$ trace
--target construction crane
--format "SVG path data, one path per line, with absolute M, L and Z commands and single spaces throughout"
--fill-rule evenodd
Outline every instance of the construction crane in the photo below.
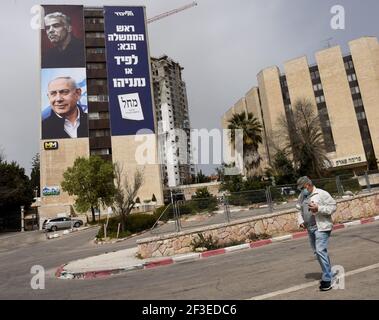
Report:
M 190 4 L 184 6 L 158 15 L 154 17 L 147 19 L 147 23 L 151 23 L 166 17 L 177 13 L 193 7 L 198 5 L 197 4 L 195 1 Z

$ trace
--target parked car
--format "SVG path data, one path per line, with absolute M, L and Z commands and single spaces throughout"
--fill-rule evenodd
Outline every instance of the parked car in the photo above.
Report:
M 83 221 L 79 219 L 72 219 L 68 217 L 60 217 L 62 218 L 57 218 L 45 220 L 42 227 L 44 229 L 47 231 L 56 231 L 60 229 L 65 229 L 75 227 L 73 228 L 78 228 L 83 225 Z
M 288 187 L 282 187 L 281 190 L 281 194 L 285 196 L 297 195 L 296 194 L 296 190 L 292 189 L 294 188 Z

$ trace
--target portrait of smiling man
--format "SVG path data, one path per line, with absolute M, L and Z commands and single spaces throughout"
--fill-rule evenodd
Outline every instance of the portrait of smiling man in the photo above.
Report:
M 47 95 L 51 106 L 51 112 L 49 117 L 42 121 L 42 139 L 56 139 L 75 138 L 88 137 L 88 117 L 86 113 L 84 113 L 79 103 L 81 96 L 81 89 L 77 87 L 75 80 L 70 77 L 58 77 L 49 82 Z
M 46 15 L 44 18 L 45 31 L 48 41 L 50 42 L 49 47 L 43 54 L 42 61 L 42 68 L 54 68 L 77 67 L 85 67 L 84 42 L 73 35 L 73 28 L 70 17 L 60 12 L 54 12 Z M 46 41 L 45 37 L 42 38 Z

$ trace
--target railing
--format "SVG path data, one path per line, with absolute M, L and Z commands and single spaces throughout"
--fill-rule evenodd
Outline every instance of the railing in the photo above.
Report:
M 229 223 L 234 220 L 267 214 L 295 208 L 300 192 L 297 188 L 296 184 L 281 185 L 269 186 L 265 189 L 226 193 L 219 197 L 212 197 L 201 199 L 197 199 L 174 201 L 168 206 L 164 210 L 154 225 L 151 229 L 151 233 L 158 233 L 179 232 L 187 229 L 224 223 Z M 312 180 L 315 186 L 328 192 L 336 199 L 373 191 L 375 187 L 379 191 L 379 171 L 367 172 L 361 176 L 343 175 L 331 178 L 320 179 Z M 158 227 L 159 222 L 168 221 L 170 224 L 162 224 Z

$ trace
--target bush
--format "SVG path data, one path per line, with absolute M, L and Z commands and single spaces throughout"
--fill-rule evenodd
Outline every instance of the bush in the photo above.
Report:
M 160 222 L 161 221 L 163 221 L 165 222 L 173 218 L 174 216 L 174 214 L 173 209 L 171 204 L 168 205 L 159 207 L 160 208 L 155 209 L 154 214 L 155 221 L 156 220 L 158 220 L 164 211 L 166 211 L 165 212 L 161 218 Z
M 341 183 L 345 192 L 348 191 L 354 192 L 358 192 L 362 191 L 362 188 L 359 183 L 358 179 L 350 179 L 348 180 L 341 180 Z
M 210 235 L 206 237 L 204 237 L 204 235 L 200 233 L 198 233 L 198 238 L 193 239 L 191 243 L 191 246 L 194 252 L 198 248 L 205 248 L 208 250 L 214 250 L 220 248 L 219 244 L 217 239 L 213 239 L 212 235 Z
M 136 233 L 144 231 L 149 229 L 155 224 L 156 220 L 155 215 L 139 214 L 130 214 L 126 219 L 126 230 L 122 234 L 120 230 L 119 238 L 126 237 Z M 120 222 L 120 217 L 116 217 L 109 219 L 108 223 L 107 232 L 107 237 L 116 238 L 117 235 L 118 225 Z M 97 238 L 104 238 L 104 225 L 106 222 L 106 220 L 102 220 L 101 228 L 98 233 Z
M 266 197 L 265 191 L 261 190 L 259 191 L 252 191 L 248 192 L 234 193 L 229 196 L 228 197 L 228 202 L 230 205 L 241 206 L 246 206 L 259 203 L 266 203 L 267 200 Z
M 314 183 L 316 187 L 322 189 L 326 191 L 332 195 L 338 195 L 338 190 L 337 186 L 336 181 L 335 179 L 329 179 L 325 180 L 315 180 Z
M 198 188 L 194 196 L 192 196 L 192 201 L 188 202 L 193 211 L 196 213 L 204 211 L 212 212 L 215 211 L 218 207 L 218 202 L 216 197 L 209 193 L 208 189 L 206 187 L 202 188 Z
M 271 237 L 271 236 L 265 233 L 261 234 L 258 234 L 258 235 L 254 233 L 251 233 L 248 237 L 250 241 L 254 242 L 262 240 L 270 239 Z
M 191 215 L 196 214 L 196 209 L 192 203 L 190 202 L 186 202 L 182 203 L 177 203 L 177 206 L 179 210 L 180 215 Z
M 132 214 L 126 217 L 126 229 L 132 233 L 136 233 L 152 228 L 156 221 L 154 215 L 140 214 Z

